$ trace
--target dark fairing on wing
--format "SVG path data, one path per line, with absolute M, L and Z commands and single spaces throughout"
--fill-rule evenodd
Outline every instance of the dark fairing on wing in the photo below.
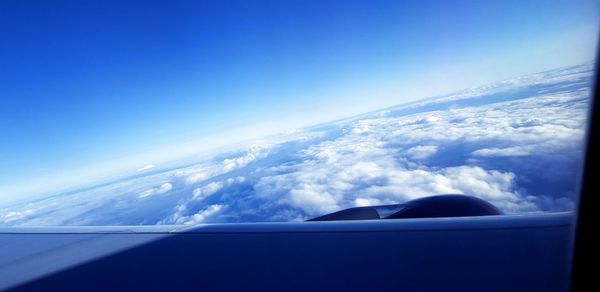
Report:
M 502 213 L 498 208 L 483 200 L 472 196 L 458 195 L 439 195 L 413 200 L 402 204 L 360 207 L 351 208 L 328 214 L 308 220 L 309 221 L 357 220 L 386 219 L 417 218 L 458 217 L 478 216 L 501 215 Z

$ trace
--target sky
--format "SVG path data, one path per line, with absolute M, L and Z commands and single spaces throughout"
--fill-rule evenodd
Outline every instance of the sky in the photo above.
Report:
M 52 193 L 122 175 L 133 174 L 138 169 L 241 141 L 253 139 L 508 78 L 594 60 L 598 33 L 599 1 L 417 1 L 278 1 L 60 1 L 1 1 L 0 10 L 0 202 L 13 201 L 36 195 Z

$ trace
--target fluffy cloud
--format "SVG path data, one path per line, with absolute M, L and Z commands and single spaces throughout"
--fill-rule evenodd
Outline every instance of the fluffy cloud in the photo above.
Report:
M 193 198 L 197 200 L 200 200 L 208 197 L 212 195 L 223 188 L 223 183 L 219 182 L 212 182 L 202 187 L 196 188 L 193 191 Z
M 244 151 L 241 155 L 223 159 L 220 163 L 209 163 L 187 168 L 185 169 L 176 171 L 176 175 L 179 177 L 184 177 L 187 184 L 194 185 L 208 180 L 214 177 L 226 174 L 235 170 L 246 167 L 251 163 L 260 159 L 267 157 L 272 150 L 277 147 L 277 144 L 264 143 L 258 144 L 258 143 L 250 146 L 248 150 Z
M 357 143 L 351 136 L 345 136 L 333 142 L 327 142 L 309 148 L 304 153 L 308 155 L 304 161 L 287 169 L 286 173 L 262 177 L 255 186 L 257 196 L 274 200 L 279 204 L 302 210 L 307 216 L 315 216 L 345 208 L 370 204 L 386 204 L 399 203 L 422 197 L 439 194 L 453 194 L 458 193 L 478 196 L 495 204 L 509 213 L 513 213 L 538 210 L 537 206 L 513 188 L 515 175 L 511 173 L 485 169 L 475 166 L 465 166 L 442 168 L 430 168 L 423 165 L 407 164 L 394 157 L 395 150 L 384 148 L 384 144 L 373 141 L 368 145 Z
M 416 146 L 411 148 L 406 151 L 407 155 L 411 157 L 413 159 L 419 160 L 428 158 L 438 152 L 438 147 L 435 145 L 424 145 L 422 146 Z
M 589 90 L 579 92 L 540 96 L 525 99 L 482 106 L 462 108 L 423 114 L 416 114 L 402 117 L 373 120 L 369 123 L 380 129 L 374 134 L 379 139 L 407 145 L 418 144 L 429 141 L 440 143 L 445 143 L 458 141 L 472 143 L 489 141 L 501 145 L 506 145 L 510 147 L 521 146 L 531 146 L 533 151 L 554 151 L 561 147 L 571 147 L 575 144 L 581 144 L 584 133 L 585 114 Z M 531 116 L 537 117 L 532 121 Z
M 223 159 L 223 171 L 227 172 L 247 166 L 250 163 L 258 159 L 263 158 L 267 156 L 269 152 L 269 149 L 274 145 L 253 145 L 247 153 L 241 156 L 233 158 Z
M 201 223 L 207 219 L 208 218 L 215 215 L 216 214 L 221 211 L 221 210 L 224 206 L 220 204 L 213 204 L 215 205 L 211 205 L 204 209 L 190 216 L 184 216 L 180 217 L 176 220 L 175 224 L 181 224 L 188 225 Z

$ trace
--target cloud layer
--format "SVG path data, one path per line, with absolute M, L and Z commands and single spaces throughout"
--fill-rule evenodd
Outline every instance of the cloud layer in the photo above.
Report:
M 0 209 L 0 225 L 31 226 L 68 225 L 194 224 L 216 222 L 292 221 L 302 220 L 348 207 L 396 203 L 431 195 L 457 193 L 476 196 L 489 201 L 508 213 L 570 210 L 574 204 L 577 175 L 581 163 L 582 147 L 591 81 L 591 67 L 587 65 L 546 72 L 417 103 L 401 106 L 343 121 L 293 132 L 257 143 L 235 152 L 226 152 L 187 167 L 140 176 L 93 188 L 54 196 Z

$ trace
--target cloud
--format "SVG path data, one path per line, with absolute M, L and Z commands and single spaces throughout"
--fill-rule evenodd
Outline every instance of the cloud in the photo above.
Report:
M 138 197 L 143 198 L 155 195 L 163 194 L 168 192 L 169 191 L 173 188 L 173 184 L 166 182 L 168 183 L 164 183 L 157 187 L 148 189 L 140 193 Z
M 195 184 L 206 180 L 215 176 L 219 174 L 219 173 L 213 170 L 197 170 L 187 174 L 186 181 L 189 184 Z
M 501 148 L 485 148 L 474 151 L 470 154 L 473 156 L 482 157 L 492 157 L 515 156 L 526 156 L 534 154 L 535 147 L 532 147 L 532 145 L 528 145 L 526 146 L 520 146 Z
M 238 157 L 232 158 L 224 159 L 222 163 L 223 165 L 223 172 L 227 172 L 247 166 L 250 163 L 258 159 L 263 158 L 267 156 L 269 152 L 269 148 L 274 145 L 253 145 L 249 151 L 244 155 Z
M 465 100 L 474 100 L 484 98 L 488 98 L 494 95 L 512 93 L 519 96 L 531 97 L 531 88 L 535 89 L 539 93 L 546 93 L 569 87 L 575 84 L 580 85 L 582 84 L 589 88 L 594 68 L 594 64 L 584 64 L 561 68 L 506 80 L 491 84 L 469 88 L 453 93 L 435 98 L 413 103 L 404 108 L 419 108 L 432 105 L 453 102 L 459 102 Z
M 139 172 L 143 171 L 148 170 L 155 167 L 155 165 L 151 164 L 144 166 L 137 169 L 136 171 Z
M 485 169 L 475 166 L 465 166 L 434 169 L 422 165 L 416 169 L 409 168 L 401 162 L 394 159 L 390 150 L 370 151 L 361 154 L 365 146 L 347 141 L 350 137 L 339 138 L 335 146 L 329 143 L 314 146 L 308 151 L 312 156 L 306 157 L 304 161 L 290 168 L 287 173 L 262 177 L 255 186 L 258 196 L 274 200 L 278 204 L 301 210 L 309 217 L 315 216 L 345 208 L 375 204 L 384 204 L 401 203 L 409 200 L 437 194 L 466 194 L 480 197 L 495 204 L 507 212 L 514 213 L 538 210 L 537 206 L 513 188 L 515 175 L 511 173 Z M 344 153 L 331 160 L 331 148 Z M 321 155 L 320 150 L 326 153 Z
M 212 195 L 223 188 L 223 183 L 219 182 L 212 182 L 202 187 L 196 188 L 193 191 L 193 198 L 197 200 L 200 200 L 208 197 Z
M 207 163 L 200 165 L 191 167 L 181 170 L 176 171 L 175 175 L 179 177 L 184 177 L 186 183 L 190 185 L 195 185 L 206 181 L 217 176 L 223 175 L 247 166 L 251 163 L 260 159 L 267 157 L 278 144 L 268 143 L 255 143 L 242 153 L 232 157 L 223 159 L 220 163 Z
M 10 223 L 28 216 L 29 215 L 33 214 L 34 210 L 30 209 L 24 209 L 26 210 L 18 211 L 10 211 L 0 216 L 0 220 L 5 223 Z
M 163 183 L 157 190 L 157 194 L 162 194 L 167 192 L 171 190 L 172 188 L 172 184 L 170 183 Z
M 406 151 L 407 155 L 411 157 L 413 159 L 419 160 L 428 158 L 438 152 L 438 147 L 434 145 L 425 145 L 423 146 L 416 146 L 411 148 Z
M 201 223 L 211 216 L 213 216 L 219 212 L 223 209 L 224 205 L 219 204 L 215 204 L 209 206 L 205 209 L 193 215 L 179 218 L 177 222 L 175 223 L 179 224 L 183 224 L 188 225 Z

